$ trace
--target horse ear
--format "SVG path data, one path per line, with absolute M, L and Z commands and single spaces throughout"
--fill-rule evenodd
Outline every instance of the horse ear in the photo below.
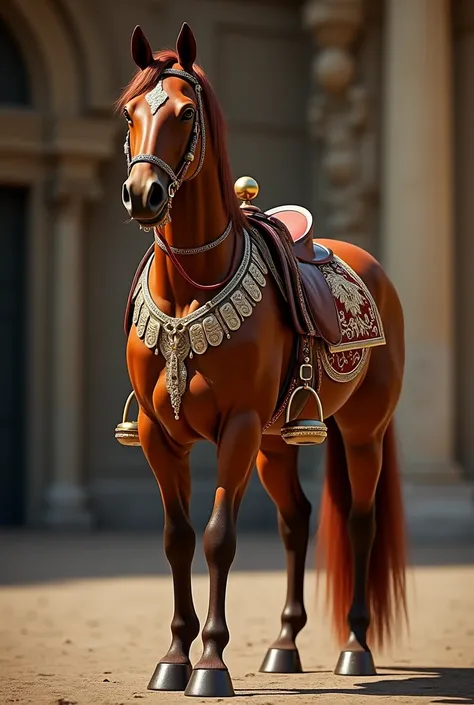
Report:
M 185 71 L 192 72 L 194 62 L 195 62 L 197 50 L 195 37 L 189 25 L 184 21 L 177 39 L 176 48 L 179 60 L 179 62 Z
M 149 43 L 143 31 L 139 25 L 137 25 L 132 33 L 131 42 L 131 54 L 134 61 L 140 69 L 144 70 L 146 68 L 153 62 L 153 53 Z

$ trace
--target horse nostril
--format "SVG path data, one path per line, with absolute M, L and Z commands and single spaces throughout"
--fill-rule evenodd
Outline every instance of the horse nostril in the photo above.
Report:
M 130 202 L 130 193 L 129 191 L 126 183 L 123 184 L 122 195 L 122 199 L 124 204 L 129 204 Z
M 151 209 L 156 210 L 162 205 L 164 197 L 164 190 L 159 182 L 153 182 L 150 187 L 148 195 L 148 205 Z

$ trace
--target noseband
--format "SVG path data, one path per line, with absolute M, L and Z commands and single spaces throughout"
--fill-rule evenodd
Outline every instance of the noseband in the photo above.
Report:
M 198 166 L 195 172 L 188 180 L 195 178 L 201 171 L 205 157 L 206 137 L 202 96 L 202 87 L 198 80 L 191 74 L 182 70 L 169 68 L 163 70 L 160 75 L 159 81 L 166 77 L 171 76 L 181 78 L 193 86 L 197 99 L 197 108 L 192 131 L 186 152 L 176 173 L 166 162 L 152 154 L 140 154 L 131 159 L 130 136 L 130 131 L 127 132 L 124 148 L 124 152 L 126 156 L 128 175 L 135 164 L 144 162 L 160 167 L 170 178 L 168 189 L 168 203 L 161 221 L 148 227 L 140 224 L 140 228 L 146 231 L 150 231 L 154 228 L 164 226 L 171 221 L 170 213 L 174 196 L 184 180 L 190 165 L 194 160 L 199 137 L 201 135 L 201 148 Z M 152 112 L 156 112 L 158 107 L 151 106 Z

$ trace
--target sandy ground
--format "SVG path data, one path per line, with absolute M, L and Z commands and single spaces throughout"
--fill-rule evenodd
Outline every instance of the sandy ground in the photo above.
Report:
M 182 694 L 149 692 L 145 689 L 156 662 L 168 648 L 172 605 L 171 586 L 158 537 L 103 537 L 77 538 L 6 534 L 0 536 L 0 703 L 129 705 L 139 702 L 166 704 L 213 701 L 185 698 Z M 315 574 L 309 570 L 306 589 L 309 623 L 298 640 L 305 673 L 297 676 L 259 674 L 258 669 L 267 647 L 277 633 L 285 586 L 281 550 L 277 540 L 247 537 L 239 541 L 239 556 L 229 585 L 228 620 L 232 640 L 225 653 L 237 695 L 233 702 L 254 705 L 360 703 L 474 703 L 474 547 L 429 547 L 415 552 L 415 568 L 410 570 L 410 595 L 411 631 L 389 653 L 374 654 L 379 671 L 376 678 L 343 678 L 332 675 L 338 653 L 327 626 L 323 605 L 315 605 Z M 203 621 L 207 607 L 207 581 L 201 555 L 197 561 L 194 592 L 199 615 Z M 193 647 L 194 660 L 200 653 L 200 640 Z

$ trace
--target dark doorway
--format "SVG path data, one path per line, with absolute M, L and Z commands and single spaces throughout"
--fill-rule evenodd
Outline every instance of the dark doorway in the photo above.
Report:
M 19 45 L 15 38 L 0 18 L 0 104 L 3 106 L 17 106 L 26 107 L 32 105 L 30 80 L 25 62 Z
M 28 200 L 28 189 L 0 185 L 0 212 L 2 216 L 2 226 L 0 232 L 0 437 L 0 526 L 9 526 L 23 524 L 24 518 L 25 452 L 24 414 L 25 304 L 25 264 Z

